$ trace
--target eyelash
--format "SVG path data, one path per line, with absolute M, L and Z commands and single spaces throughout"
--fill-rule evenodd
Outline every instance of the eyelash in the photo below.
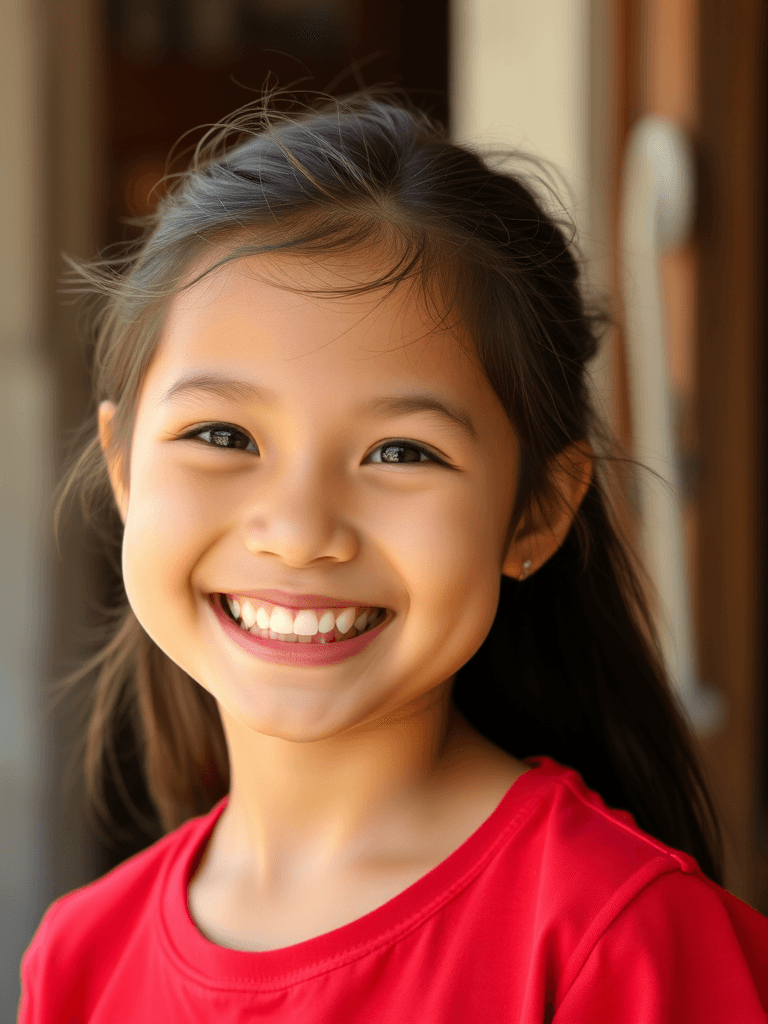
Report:
M 401 439 L 391 439 L 378 446 L 374 451 L 390 447 L 411 448 L 426 456 L 428 460 L 440 465 L 447 466 L 448 464 L 434 454 L 428 449 L 414 442 Z M 238 434 L 251 440 L 246 432 L 230 424 L 222 422 L 215 422 L 204 425 L 201 429 L 196 429 L 180 436 L 179 440 L 196 439 L 202 434 L 208 433 L 218 428 L 222 428 L 232 434 Z M 203 441 L 205 445 L 212 448 L 219 448 L 230 451 L 241 451 L 245 450 L 217 444 L 209 441 Z M 423 465 L 426 463 L 391 463 L 381 462 L 385 465 Z

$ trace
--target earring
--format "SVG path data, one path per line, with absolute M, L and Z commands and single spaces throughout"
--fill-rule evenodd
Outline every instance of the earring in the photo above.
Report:
M 519 579 L 522 582 L 528 575 L 530 569 L 532 565 L 532 561 L 529 559 L 523 563 L 523 572 Z

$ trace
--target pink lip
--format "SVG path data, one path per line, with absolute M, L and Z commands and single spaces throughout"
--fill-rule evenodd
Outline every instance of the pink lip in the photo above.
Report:
M 360 607 L 377 607 L 365 601 L 348 600 L 314 594 L 294 594 L 275 589 L 266 589 L 259 591 L 235 591 L 229 592 L 241 597 L 246 597 L 277 604 L 287 608 L 333 608 Z
M 290 643 L 283 641 L 262 638 L 243 629 L 225 614 L 218 599 L 211 594 L 210 604 L 215 615 L 223 629 L 238 646 L 264 660 L 272 662 L 304 667 L 338 663 L 360 652 L 372 642 L 390 622 L 391 616 L 387 616 L 383 622 L 375 628 L 352 639 L 323 644 Z

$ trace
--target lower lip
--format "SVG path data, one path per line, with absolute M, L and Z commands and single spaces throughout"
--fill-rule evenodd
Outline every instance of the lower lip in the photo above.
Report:
M 210 595 L 210 604 L 224 631 L 243 649 L 266 661 L 299 666 L 326 665 L 340 662 L 359 653 L 371 643 L 391 621 L 391 614 L 378 626 L 352 639 L 324 644 L 311 644 L 265 639 L 243 629 L 223 611 L 218 595 Z

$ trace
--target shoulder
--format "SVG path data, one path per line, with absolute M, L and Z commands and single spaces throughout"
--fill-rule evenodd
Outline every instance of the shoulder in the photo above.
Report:
M 582 901 L 591 897 L 594 909 L 621 890 L 628 900 L 655 876 L 674 870 L 689 874 L 699 870 L 696 860 L 688 854 L 669 846 L 641 829 L 630 812 L 624 809 L 608 807 L 599 793 L 589 788 L 578 772 L 547 757 L 525 760 L 538 762 L 534 770 L 522 776 L 525 812 L 515 831 L 516 841 L 538 859 L 548 884 L 566 900 L 578 881 L 590 882 L 586 890 L 582 888 L 576 895 Z
M 542 934 L 558 934 L 564 941 L 557 981 L 555 1022 L 576 1019 L 633 1019 L 638 1005 L 646 1002 L 655 1009 L 649 1019 L 667 1019 L 701 1024 L 728 1019 L 765 1022 L 764 1011 L 768 1006 L 768 919 L 704 875 L 695 859 L 640 830 L 629 811 L 607 807 L 600 796 L 586 786 L 580 774 L 546 758 L 543 772 L 528 773 L 530 790 L 535 791 L 519 835 L 528 833 L 527 853 L 541 865 L 537 877 L 539 928 Z M 740 1013 L 729 1017 L 737 1006 Z
M 712 909 L 726 921 L 734 917 L 737 924 L 747 917 L 760 935 L 768 925 L 768 919 L 704 876 L 694 856 L 664 843 L 639 827 L 630 811 L 608 807 L 598 793 L 590 789 L 577 771 L 545 757 L 534 759 L 540 763 L 536 770 L 523 775 L 516 785 L 521 787 L 504 856 L 525 861 L 535 873 L 538 911 L 542 928 L 561 931 L 565 921 L 573 936 L 580 935 L 583 948 L 594 942 L 620 919 L 634 919 L 639 912 L 651 915 L 654 907 L 661 912 L 686 914 L 689 921 L 697 914 L 706 914 Z
M 655 873 L 630 900 L 622 894 L 604 907 L 584 934 L 561 975 L 554 1024 L 572 1020 L 634 1020 L 638 1006 L 648 1007 L 653 1019 L 675 1020 L 681 1024 L 718 1024 L 726 1019 L 751 1024 L 765 1024 L 768 1007 L 768 919 L 696 870 L 690 873 L 675 867 Z
M 137 928 L 141 919 L 153 913 L 165 880 L 166 869 L 199 839 L 215 813 L 215 809 L 206 815 L 192 819 L 94 881 L 60 897 L 48 907 L 24 956 L 23 966 L 30 969 L 35 965 L 44 963 L 54 948 L 57 965 L 80 962 L 89 949 L 97 950 L 120 943 Z

